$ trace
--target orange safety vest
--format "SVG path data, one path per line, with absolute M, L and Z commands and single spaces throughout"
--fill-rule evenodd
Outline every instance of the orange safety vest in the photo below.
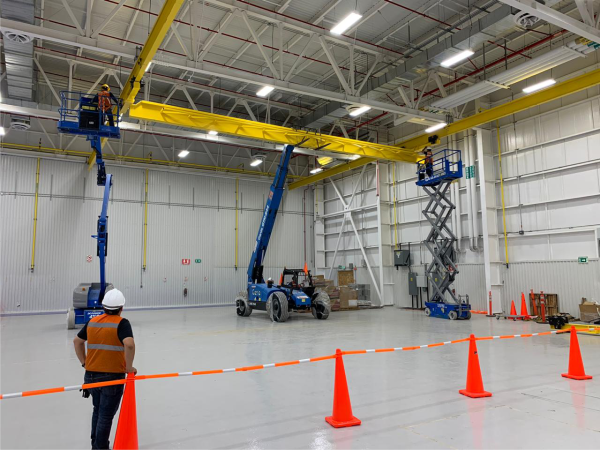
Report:
M 101 91 L 99 92 L 98 93 L 98 103 L 101 110 L 105 112 L 109 110 L 111 107 L 110 93 L 107 91 Z
M 88 352 L 85 366 L 86 370 L 96 372 L 121 373 L 125 373 L 126 369 L 124 346 L 119 339 L 117 331 L 118 326 L 122 319 L 119 315 L 113 315 L 104 314 L 95 317 L 90 320 L 87 325 L 87 346 Z

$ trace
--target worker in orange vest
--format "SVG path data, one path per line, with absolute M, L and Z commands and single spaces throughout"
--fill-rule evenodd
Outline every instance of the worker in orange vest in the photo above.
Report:
M 75 352 L 85 371 L 84 384 L 124 379 L 126 373 L 138 373 L 133 364 L 135 352 L 135 346 L 131 324 L 127 319 L 121 317 L 122 310 L 126 300 L 120 290 L 112 289 L 106 293 L 102 302 L 104 314 L 93 317 L 79 332 L 74 339 Z M 109 449 L 109 438 L 113 419 L 118 409 L 125 386 L 121 384 L 89 389 L 82 392 L 85 399 L 92 395 L 93 409 L 91 432 L 91 439 L 92 449 Z M 85 344 L 87 340 L 87 356 Z
M 425 158 L 425 162 L 426 172 L 428 177 L 431 178 L 433 174 L 433 161 L 432 150 L 429 146 L 424 150 Z
M 100 91 L 98 93 L 93 99 L 93 103 L 98 104 L 98 108 L 104 117 L 102 118 L 101 123 L 104 123 L 107 119 L 110 126 L 114 126 L 114 121 L 112 109 L 113 104 L 121 106 L 120 98 L 118 99 L 110 92 L 110 88 L 107 84 L 103 84 Z

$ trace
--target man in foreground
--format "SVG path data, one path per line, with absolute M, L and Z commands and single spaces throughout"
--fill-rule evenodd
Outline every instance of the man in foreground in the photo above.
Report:
M 138 373 L 133 366 L 135 347 L 131 325 L 127 319 L 121 317 L 122 310 L 125 303 L 125 299 L 121 291 L 113 289 L 106 293 L 102 302 L 104 314 L 94 317 L 82 328 L 74 339 L 75 352 L 82 365 L 86 370 L 84 380 L 85 384 L 124 379 L 126 373 Z M 114 385 L 105 387 L 88 389 L 93 401 L 93 409 L 91 433 L 92 449 L 109 449 L 109 438 L 113 419 L 118 409 L 124 389 L 124 385 Z M 87 340 L 87 356 L 85 344 Z

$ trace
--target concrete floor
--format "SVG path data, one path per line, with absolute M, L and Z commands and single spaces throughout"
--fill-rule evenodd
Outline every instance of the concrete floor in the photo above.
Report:
M 332 410 L 334 362 L 330 361 L 244 373 L 139 381 L 136 386 L 140 448 L 435 448 L 598 448 L 600 423 L 600 337 L 579 336 L 587 373 L 595 376 L 594 381 L 576 382 L 560 378 L 568 363 L 568 335 L 478 342 L 485 387 L 494 397 L 485 399 L 469 399 L 457 393 L 465 384 L 468 343 L 416 351 L 347 356 L 345 362 L 354 414 L 364 422 L 359 428 L 333 429 L 323 420 Z M 545 331 L 546 326 L 485 318 L 478 315 L 468 322 L 425 318 L 423 313 L 391 309 L 333 313 L 328 321 L 316 321 L 309 315 L 294 315 L 287 324 L 272 324 L 265 313 L 256 312 L 249 318 L 238 318 L 233 308 L 215 308 L 125 312 L 133 326 L 137 347 L 135 365 L 141 374 L 229 368 L 332 354 L 337 347 L 345 350 L 419 345 L 466 337 L 472 332 L 480 336 Z M 83 371 L 75 356 L 71 341 L 76 331 L 67 331 L 63 314 L 1 318 L 1 393 L 77 384 L 82 383 Z M 90 401 L 83 399 L 77 391 L 43 396 L 0 401 L 1 448 L 89 448 Z

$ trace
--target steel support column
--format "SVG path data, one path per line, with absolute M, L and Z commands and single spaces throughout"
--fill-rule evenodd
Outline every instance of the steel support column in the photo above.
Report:
M 502 312 L 502 284 L 501 269 L 503 264 L 500 260 L 500 247 L 498 230 L 494 167 L 494 154 L 491 143 L 491 132 L 487 130 L 477 129 L 476 134 L 476 140 L 478 163 L 477 171 L 480 187 L 480 197 L 482 220 L 483 251 L 486 288 L 487 293 L 492 292 L 492 313 Z

